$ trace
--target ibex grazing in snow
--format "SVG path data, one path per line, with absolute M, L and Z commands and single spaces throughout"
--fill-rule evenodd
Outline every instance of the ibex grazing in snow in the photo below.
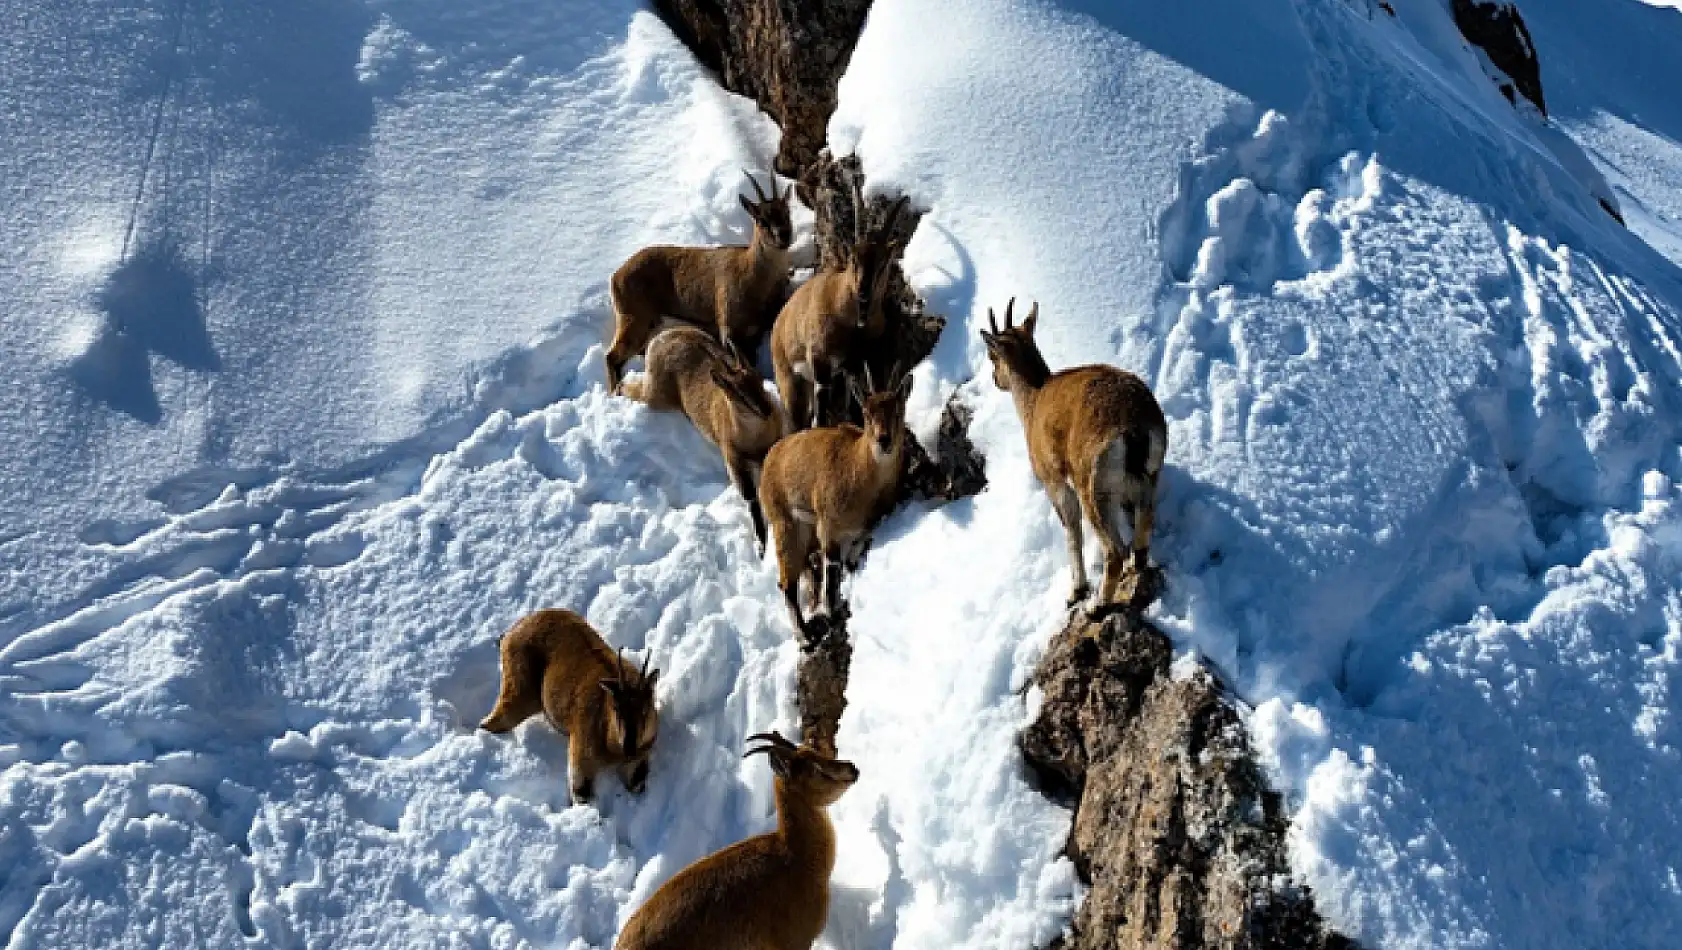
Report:
M 538 711 L 544 713 L 552 727 L 568 735 L 570 792 L 575 804 L 592 800 L 595 775 L 604 768 L 616 768 L 627 790 L 640 794 L 647 780 L 649 759 L 659 726 L 654 691 L 659 671 L 649 672 L 646 657 L 640 672 L 631 668 L 580 615 L 567 610 L 551 609 L 534 612 L 519 620 L 501 639 L 501 687 L 496 705 L 479 727 L 493 733 L 506 733 Z
M 615 944 L 617 950 L 713 950 L 717 948 L 751 948 L 755 950 L 809 950 L 825 927 L 829 898 L 829 878 L 835 862 L 835 833 L 826 811 L 859 777 L 854 764 L 827 756 L 806 745 L 797 746 L 774 732 L 749 737 L 764 743 L 746 754 L 765 753 L 774 772 L 778 828 L 773 832 L 746 839 L 696 862 L 667 881 L 630 918 Z
M 999 328 L 989 308 L 990 330 L 981 333 L 992 361 L 994 384 L 1011 393 L 1026 434 L 1033 471 L 1045 487 L 1066 530 L 1073 580 L 1071 607 L 1087 599 L 1089 591 L 1082 551 L 1082 513 L 1098 529 L 1104 554 L 1104 573 L 1095 610 L 1120 602 L 1132 602 L 1147 565 L 1158 479 L 1167 446 L 1167 430 L 1163 412 L 1143 379 L 1108 365 L 1087 365 L 1051 373 L 1033 337 L 1039 310 L 1036 302 L 1020 328 L 1012 325 L 1013 298 L 1006 308 L 1004 329 Z M 1117 524 L 1118 508 L 1132 516 L 1132 561 L 1129 566 Z
M 783 438 L 766 456 L 759 498 L 775 535 L 781 588 L 796 630 L 809 637 L 812 630 L 800 611 L 798 583 L 815 553 L 823 558 L 819 577 L 814 577 L 814 594 L 821 588 L 825 610 L 832 614 L 838 609 L 842 563 L 855 564 L 870 541 L 869 529 L 890 507 L 902 469 L 905 403 L 912 385 L 909 373 L 884 392 L 876 392 L 867 366 L 865 391 L 852 393 L 863 407 L 864 428 L 849 424 L 808 430 Z
M 823 424 L 825 389 L 836 390 L 848 366 L 862 361 L 869 346 L 882 337 L 886 327 L 882 304 L 892 266 L 904 245 L 900 240 L 888 240 L 908 199 L 903 196 L 892 205 L 883 227 L 867 237 L 864 225 L 867 207 L 855 181 L 853 186 L 855 207 L 855 243 L 843 269 L 817 273 L 793 293 L 778 315 L 771 337 L 771 352 L 777 385 L 796 430 Z
M 692 326 L 662 330 L 648 347 L 644 377 L 624 382 L 623 393 L 658 410 L 681 410 L 722 454 L 732 481 L 749 508 L 756 540 L 762 551 L 767 532 L 757 492 L 758 472 L 768 451 L 783 435 L 784 423 L 780 407 L 769 397 L 757 372 L 728 341 L 722 347 L 708 334 Z
M 745 172 L 759 200 L 738 197 L 755 225 L 749 246 L 705 247 L 652 246 L 637 252 L 612 275 L 609 290 L 616 321 L 616 335 L 605 357 L 608 390 L 618 392 L 626 362 L 641 354 L 665 321 L 672 320 L 697 325 L 717 333 L 721 340 L 732 340 L 750 355 L 757 352 L 767 313 L 782 300 L 789 276 L 789 250 L 793 236 L 789 199 L 793 185 L 778 196 L 774 177 L 771 197 L 766 195 L 752 175 Z

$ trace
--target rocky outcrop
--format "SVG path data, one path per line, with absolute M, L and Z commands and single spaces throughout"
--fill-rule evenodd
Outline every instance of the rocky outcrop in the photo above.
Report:
M 1547 111 L 1541 83 L 1539 61 L 1529 32 L 1516 6 L 1509 0 L 1452 0 L 1451 9 L 1456 24 L 1469 43 L 1483 51 L 1492 65 L 1501 75 L 1493 77 L 1508 100 L 1516 102 L 1515 92 L 1531 102 L 1546 117 Z
M 653 7 L 701 61 L 717 74 L 725 88 L 756 101 L 780 126 L 784 135 L 773 167 L 785 177 L 798 178 L 823 149 L 828 121 L 836 105 L 836 86 L 849 61 L 870 6 L 870 0 L 655 0 Z
M 1073 805 L 1074 819 L 1066 850 L 1090 890 L 1067 935 L 1056 945 L 1066 950 L 1353 948 L 1354 943 L 1326 929 L 1307 888 L 1291 882 L 1285 847 L 1287 824 L 1280 799 L 1261 775 L 1234 703 L 1207 669 L 1176 678 L 1171 672 L 1172 649 L 1167 637 L 1130 613 L 1093 623 L 1077 618 L 1054 638 L 1034 677 L 1044 696 L 1038 716 L 1021 737 L 1021 748 L 1042 790 Z

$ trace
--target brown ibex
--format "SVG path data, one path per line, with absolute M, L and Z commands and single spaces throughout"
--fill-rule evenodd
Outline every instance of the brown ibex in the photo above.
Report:
M 569 737 L 569 786 L 574 803 L 592 800 L 595 775 L 605 768 L 616 768 L 627 790 L 640 794 L 647 780 L 650 753 L 659 730 L 654 691 L 659 671 L 649 671 L 646 657 L 641 672 L 631 669 L 584 618 L 569 610 L 545 609 L 521 618 L 500 640 L 501 682 L 497 703 L 479 727 L 493 733 L 506 733 L 537 712 L 544 713 L 551 726 Z
M 824 424 L 824 395 L 844 396 L 845 391 L 838 386 L 849 368 L 863 361 L 866 349 L 883 335 L 887 324 L 882 305 L 893 264 L 904 244 L 891 235 L 908 198 L 902 196 L 891 206 L 883 227 L 868 235 L 864 222 L 868 208 L 855 180 L 853 186 L 855 217 L 855 242 L 841 270 L 818 272 L 792 294 L 777 317 L 771 336 L 771 353 L 777 385 L 796 430 Z
M 703 327 L 736 344 L 748 355 L 756 353 L 770 311 L 780 303 L 789 277 L 789 250 L 793 237 L 789 200 L 793 185 L 778 196 L 773 176 L 771 197 L 766 195 L 752 175 L 746 172 L 759 201 L 738 196 L 754 224 L 753 238 L 747 246 L 705 247 L 653 246 L 637 251 L 612 276 L 609 289 L 616 322 L 615 338 L 605 357 L 608 391 L 619 391 L 625 363 L 641 354 L 665 321 L 674 320 Z
M 765 753 L 774 771 L 778 829 L 740 842 L 693 863 L 662 885 L 630 918 L 615 943 L 616 950 L 713 950 L 717 948 L 751 948 L 755 950 L 808 950 L 821 934 L 827 919 L 830 875 L 835 862 L 836 838 L 826 810 L 859 778 L 854 764 L 825 755 L 806 745 L 797 746 L 776 733 L 762 733 L 749 738 L 764 743 L 746 754 Z
M 766 391 L 758 373 L 727 340 L 722 346 L 705 332 L 693 327 L 677 327 L 661 331 L 648 347 L 644 377 L 624 382 L 623 393 L 656 409 L 682 411 L 708 441 L 720 450 L 732 482 L 749 507 L 756 541 L 763 552 L 766 529 L 757 491 L 758 474 L 767 452 L 781 437 L 785 428 L 781 410 Z
M 761 503 L 775 536 L 780 585 L 795 629 L 806 637 L 813 633 L 799 606 L 799 581 L 813 555 L 822 557 L 814 584 L 814 597 L 821 589 L 824 609 L 832 615 L 838 608 L 842 564 L 854 565 L 870 542 L 870 529 L 892 504 L 903 464 L 905 403 L 912 387 L 909 373 L 884 392 L 876 392 L 867 366 L 865 392 L 848 383 L 863 409 L 864 428 L 849 424 L 808 430 L 785 437 L 767 454 L 759 490 Z
M 980 332 L 991 358 L 995 386 L 1011 393 L 1025 432 L 1033 471 L 1045 488 L 1066 531 L 1073 581 L 1070 606 L 1083 602 L 1090 592 L 1082 552 L 1082 514 L 1098 530 L 1104 555 L 1104 573 L 1094 610 L 1133 600 L 1146 570 L 1159 475 L 1167 447 L 1167 427 L 1161 408 L 1145 382 L 1135 375 L 1108 365 L 1081 366 L 1051 373 L 1033 337 L 1039 312 L 1036 302 L 1020 328 L 1012 324 L 1013 297 L 1006 309 L 1003 330 L 988 309 L 990 331 Z M 1129 564 L 1117 523 L 1119 513 L 1132 516 L 1132 559 Z

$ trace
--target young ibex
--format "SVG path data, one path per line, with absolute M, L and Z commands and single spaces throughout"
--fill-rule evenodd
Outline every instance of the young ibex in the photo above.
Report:
M 772 330 L 771 352 L 777 385 L 796 430 L 824 424 L 826 389 L 832 397 L 846 393 L 837 386 L 848 368 L 864 360 L 868 346 L 883 336 L 887 325 L 882 306 L 893 264 L 904 244 L 890 236 L 908 199 L 903 196 L 892 205 L 883 227 L 868 236 L 864 224 L 867 207 L 855 181 L 853 186 L 855 214 L 855 244 L 842 270 L 818 272 L 793 293 L 779 314 Z
M 747 839 L 698 861 L 664 883 L 630 918 L 615 944 L 617 950 L 698 950 L 727 947 L 760 950 L 809 950 L 825 927 L 829 898 L 829 879 L 834 867 L 836 840 L 826 809 L 857 781 L 859 771 L 852 763 L 827 756 L 806 745 L 797 746 L 774 732 L 749 737 L 765 743 L 746 754 L 766 753 L 774 772 L 778 830 Z
M 1045 487 L 1066 530 L 1074 584 L 1069 601 L 1071 607 L 1087 599 L 1089 591 L 1082 551 L 1082 513 L 1098 529 L 1104 554 L 1104 572 L 1095 611 L 1116 603 L 1132 603 L 1147 566 L 1158 479 L 1167 446 L 1167 430 L 1163 412 L 1145 382 L 1135 375 L 1107 365 L 1082 366 L 1051 373 L 1033 337 L 1039 310 L 1036 302 L 1020 328 L 1012 325 L 1013 298 L 1006 308 L 1003 330 L 988 311 L 990 330 L 981 333 L 993 364 L 995 385 L 1011 393 L 1026 434 L 1033 471 Z M 1128 563 L 1117 524 L 1118 507 L 1132 518 L 1132 563 Z
M 703 327 L 735 342 L 748 355 L 756 354 L 768 312 L 780 302 L 789 277 L 789 250 L 793 236 L 789 199 L 793 185 L 778 196 L 774 177 L 772 193 L 768 198 L 752 175 L 745 172 L 759 200 L 738 196 L 755 225 L 751 242 L 748 246 L 706 247 L 652 246 L 637 252 L 612 275 L 609 290 L 616 321 L 615 338 L 605 357 L 608 391 L 618 392 L 626 363 L 643 351 L 665 320 L 675 320 Z
M 520 620 L 501 638 L 501 685 L 496 705 L 479 727 L 493 733 L 505 733 L 536 713 L 543 712 L 552 727 L 568 735 L 570 792 L 575 804 L 593 799 L 594 777 L 603 769 L 616 768 L 627 790 L 640 794 L 648 776 L 649 759 L 659 726 L 654 691 L 659 671 L 649 671 L 646 657 L 640 672 L 629 667 L 584 618 L 568 610 L 550 609 L 533 612 Z
M 863 409 L 864 428 L 849 424 L 808 430 L 783 438 L 767 455 L 759 490 L 761 503 L 775 535 L 780 585 L 795 629 L 807 637 L 813 633 L 807 620 L 803 619 L 799 601 L 799 581 L 813 555 L 822 556 L 814 592 L 821 588 L 825 612 L 833 614 L 838 608 L 842 564 L 855 565 L 870 541 L 869 531 L 891 505 L 903 464 L 905 402 L 911 389 L 911 375 L 901 376 L 898 385 L 877 393 L 867 366 L 865 392 L 848 383 Z
M 758 472 L 768 451 L 782 437 L 784 426 L 781 410 L 768 395 L 758 374 L 728 340 L 722 346 L 708 334 L 694 327 L 677 327 L 661 331 L 648 347 L 644 377 L 623 383 L 624 394 L 657 410 L 681 410 L 709 442 L 720 449 L 732 482 L 749 507 L 756 541 L 763 552 L 767 532 L 757 492 Z

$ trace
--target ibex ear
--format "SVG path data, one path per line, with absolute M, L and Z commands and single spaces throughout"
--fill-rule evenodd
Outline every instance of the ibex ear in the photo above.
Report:
M 1032 337 L 1034 333 L 1037 322 L 1038 314 L 1038 304 L 1036 300 L 1032 305 L 1028 316 L 1020 327 L 1028 336 Z
M 775 774 L 786 779 L 790 776 L 789 760 L 783 755 L 776 751 L 772 751 L 767 757 L 768 758 L 772 769 Z

